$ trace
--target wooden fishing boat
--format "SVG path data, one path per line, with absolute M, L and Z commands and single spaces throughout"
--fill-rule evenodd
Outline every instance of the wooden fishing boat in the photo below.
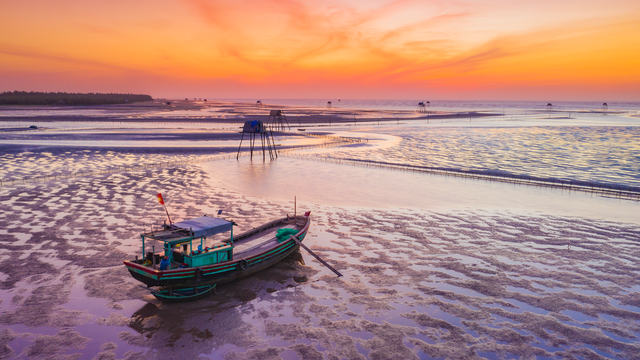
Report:
M 310 225 L 309 211 L 305 215 L 277 219 L 233 237 L 233 223 L 220 218 L 205 216 L 164 226 L 160 229 L 141 234 L 143 259 L 127 260 L 123 263 L 134 278 L 150 287 L 154 286 L 169 287 L 174 290 L 181 288 L 191 288 L 207 285 L 221 285 L 261 271 L 277 263 L 299 248 L 306 235 Z M 163 252 L 156 254 L 155 251 L 145 252 L 150 242 L 162 243 Z M 229 231 L 229 238 L 218 239 Z M 278 230 L 287 236 L 276 237 Z M 198 242 L 201 244 L 196 248 L 192 247 Z M 161 270 L 160 263 L 167 267 Z
M 197 287 L 179 289 L 165 288 L 155 291 L 151 291 L 151 294 L 161 301 L 166 302 L 180 302 L 189 301 L 193 300 L 200 299 L 210 294 L 212 290 L 216 287 L 215 283 L 214 285 L 196 286 Z

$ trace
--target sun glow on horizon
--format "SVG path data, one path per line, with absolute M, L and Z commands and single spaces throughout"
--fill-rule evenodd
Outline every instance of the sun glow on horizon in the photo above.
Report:
M 480 98 L 509 100 L 543 98 L 570 100 L 610 99 L 624 101 L 640 100 L 640 3 L 627 0 L 512 3 L 502 0 L 456 2 L 403 0 L 395 1 L 328 1 L 320 3 L 305 0 L 235 1 L 216 0 L 156 1 L 92 3 L 75 0 L 52 2 L 33 0 L 5 4 L 0 21 L 0 91 L 16 90 L 145 92 L 157 97 L 277 97 L 408 98 Z

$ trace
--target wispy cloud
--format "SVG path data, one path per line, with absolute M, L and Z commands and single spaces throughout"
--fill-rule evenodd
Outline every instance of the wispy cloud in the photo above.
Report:
M 26 47 L 20 47 L 8 44 L 0 43 L 0 54 L 4 55 L 18 57 L 38 61 L 43 61 L 49 63 L 60 63 L 69 66 L 81 66 L 87 68 L 91 68 L 107 70 L 124 70 L 129 71 L 133 69 L 124 66 L 111 64 L 106 62 L 102 62 L 88 59 L 84 59 L 73 56 L 61 54 L 56 54 L 49 51 L 43 51 L 39 49 L 35 49 Z
M 353 71 L 384 67 L 394 63 L 400 68 L 416 61 L 416 57 L 432 56 L 452 51 L 455 40 L 447 39 L 449 35 L 443 34 L 442 27 L 452 22 L 460 22 L 473 14 L 467 12 L 440 13 L 408 23 L 402 22 L 388 29 L 376 28 L 377 24 L 382 23 L 397 12 L 409 10 L 419 2 L 411 0 L 402 0 L 389 3 L 379 8 L 360 12 L 347 5 L 322 6 L 312 2 L 291 0 L 270 0 L 266 1 L 248 0 L 237 2 L 198 0 L 189 0 L 200 19 L 209 25 L 213 45 L 222 56 L 232 56 L 239 62 L 266 71 L 280 71 L 296 66 L 303 68 L 314 67 L 353 67 Z
M 408 0 L 361 2 L 353 0 L 321 2 L 305 0 L 186 0 L 181 2 L 158 0 L 157 7 L 133 7 L 123 16 L 113 8 L 90 12 L 95 15 L 88 21 L 86 15 L 95 5 L 87 4 L 82 13 L 47 5 L 51 16 L 35 15 L 28 6 L 15 3 L 11 9 L 21 9 L 24 18 L 17 20 L 0 13 L 0 31 L 6 33 L 9 28 L 16 36 L 4 38 L 0 48 L 0 67 L 36 73 L 46 68 L 61 71 L 86 68 L 97 74 L 126 74 L 131 71 L 153 74 L 172 83 L 183 82 L 220 81 L 248 86 L 272 83 L 298 84 L 302 88 L 331 83 L 351 87 L 389 89 L 396 86 L 427 86 L 446 83 L 452 86 L 491 87 L 525 79 L 533 83 L 565 81 L 600 82 L 604 73 L 617 80 L 627 74 L 627 81 L 639 81 L 640 55 L 638 35 L 640 28 L 637 21 L 640 7 L 629 0 L 612 0 L 615 4 L 611 8 L 576 2 L 571 6 L 563 3 L 560 10 L 541 17 L 545 9 L 556 9 L 552 1 L 543 1 L 541 5 L 517 4 L 500 0 L 453 2 L 441 0 Z M 626 6 L 629 14 L 615 9 Z M 31 60 L 22 64 L 17 58 Z

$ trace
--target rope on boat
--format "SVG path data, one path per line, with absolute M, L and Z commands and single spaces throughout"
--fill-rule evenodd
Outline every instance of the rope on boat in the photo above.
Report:
M 339 277 L 343 276 L 341 273 L 331 266 L 308 248 L 303 244 L 302 244 L 296 236 L 291 236 L 291 238 L 294 242 L 302 247 L 310 254 L 314 257 L 322 264 L 331 270 Z

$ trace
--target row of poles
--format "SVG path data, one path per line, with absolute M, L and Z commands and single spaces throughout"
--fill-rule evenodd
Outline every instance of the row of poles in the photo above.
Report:
M 640 201 L 640 188 L 630 186 L 612 185 L 582 181 L 545 178 L 523 175 L 491 173 L 486 171 L 469 170 L 411 165 L 367 160 L 344 158 L 339 158 L 324 156 L 317 156 L 294 154 L 288 154 L 283 156 L 305 160 L 369 167 L 375 167 L 396 170 L 427 173 L 484 180 L 504 182 L 527 185 L 559 188 L 571 191 L 578 191 L 586 193 L 591 193 L 599 195 Z
M 640 200 L 640 188 L 625 186 L 601 184 L 591 182 L 534 177 L 526 175 L 500 174 L 483 171 L 410 165 L 368 160 L 292 154 L 291 152 L 311 148 L 340 146 L 346 143 L 353 143 L 366 141 L 365 139 L 349 138 L 325 135 L 301 134 L 308 137 L 325 138 L 336 140 L 329 143 L 292 148 L 280 152 L 283 156 L 301 159 L 352 165 L 371 166 L 399 170 L 430 173 L 445 175 L 540 186 L 547 186 L 622 198 Z M 0 180 L 0 186 L 20 184 L 32 183 L 53 180 L 73 178 L 119 172 L 141 170 L 200 163 L 234 158 L 231 154 L 223 155 L 202 157 L 194 159 L 151 164 L 133 165 L 126 165 L 102 170 L 53 175 L 19 179 Z M 269 131 L 267 142 L 273 144 L 273 135 Z M 239 151 L 236 155 L 237 160 L 242 153 Z M 263 139 L 263 155 L 265 142 Z M 252 150 L 248 153 L 252 157 Z

